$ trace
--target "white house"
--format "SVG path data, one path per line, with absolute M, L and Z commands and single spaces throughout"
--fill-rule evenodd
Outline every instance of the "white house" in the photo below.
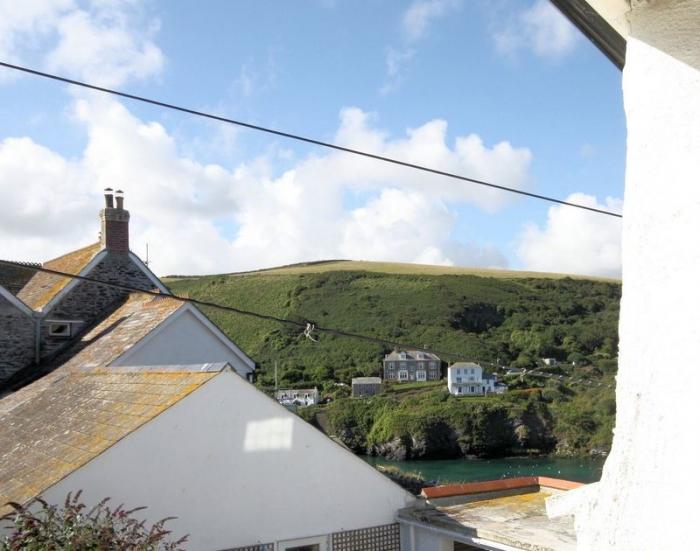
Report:
M 507 388 L 503 383 L 499 383 L 495 374 L 483 375 L 483 369 L 480 365 L 470 362 L 458 362 L 448 367 L 448 389 L 451 394 L 456 395 L 482 395 L 492 393 L 503 393 Z
M 319 400 L 319 392 L 317 388 L 312 388 L 310 389 L 280 389 L 275 392 L 275 398 L 280 404 L 292 406 L 308 406 L 318 404 Z
M 600 482 L 565 514 L 575 513 L 579 550 L 686 549 L 697 547 L 697 528 L 692 520 L 700 490 L 700 479 L 694 476 L 697 462 L 693 437 L 700 417 L 700 401 L 688 397 L 686 391 L 675 382 L 680 378 L 692 387 L 699 381 L 697 366 L 686 358 L 696 356 L 700 322 L 700 248 L 696 245 L 700 227 L 700 56 L 700 0 L 555 0 L 569 16 L 611 59 L 617 51 L 624 67 L 621 80 L 627 131 L 622 260 L 623 290 L 620 314 L 619 366 L 616 381 L 616 423 L 611 452 L 606 461 Z M 658 376 L 659 365 L 675 365 L 673 379 Z
M 0 402 L 0 500 L 25 503 L 40 494 L 50 503 L 61 504 L 68 493 L 82 489 L 84 502 L 92 505 L 108 495 L 114 504 L 149 507 L 142 514 L 151 522 L 170 516 L 178 517 L 167 525 L 177 535 L 189 534 L 188 550 L 240 549 L 260 551 L 314 548 L 318 551 L 380 549 L 399 551 L 399 531 L 395 512 L 415 502 L 415 498 L 372 467 L 261 392 L 224 363 L 181 366 L 147 366 L 87 368 L 54 372 Z

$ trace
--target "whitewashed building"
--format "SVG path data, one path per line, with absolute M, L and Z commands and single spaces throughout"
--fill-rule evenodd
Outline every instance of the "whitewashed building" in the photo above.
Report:
M 622 228 L 622 260 L 623 290 L 620 314 L 619 366 L 616 381 L 616 422 L 612 447 L 597 485 L 565 495 L 570 507 L 557 507 L 558 514 L 575 514 L 579 550 L 626 550 L 689 549 L 697 547 L 697 528 L 692 520 L 700 490 L 700 479 L 694 476 L 697 463 L 695 440 L 700 406 L 677 381 L 684 380 L 692 389 L 699 380 L 696 362 L 686 360 L 697 356 L 700 322 L 700 248 L 696 245 L 700 229 L 700 67 L 700 0 L 554 0 L 557 5 L 623 70 L 621 81 L 627 130 L 626 172 Z M 659 378 L 659 365 L 674 365 L 673 378 Z
M 280 389 L 275 392 L 275 397 L 278 402 L 283 405 L 296 406 L 307 406 L 314 405 L 319 403 L 319 392 L 317 388 L 312 388 L 308 389 Z
M 145 366 L 60 369 L 0 401 L 0 497 L 3 503 L 10 501 L 25 503 L 40 494 L 51 504 L 62 504 L 68 492 L 83 490 L 82 498 L 89 506 L 109 496 L 114 504 L 149 507 L 141 514 L 151 522 L 170 516 L 178 517 L 167 525 L 178 536 L 189 534 L 187 550 L 240 549 L 262 551 L 301 549 L 324 551 L 379 549 L 399 551 L 399 527 L 395 519 L 397 510 L 415 503 L 415 497 L 250 384 L 226 363 L 179 366 Z M 9 506 L 2 506 L 0 515 L 9 511 Z
M 448 389 L 451 394 L 461 396 L 466 396 L 483 395 L 493 393 L 504 393 L 507 387 L 503 383 L 499 383 L 495 374 L 483 375 L 483 368 L 478 364 L 471 362 L 458 362 L 448 367 L 447 371 Z

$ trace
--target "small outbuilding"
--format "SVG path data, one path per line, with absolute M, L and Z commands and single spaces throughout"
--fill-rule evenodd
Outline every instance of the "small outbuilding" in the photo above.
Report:
M 379 377 L 358 377 L 352 379 L 352 397 L 362 397 L 373 396 L 379 393 L 381 389 L 382 379 Z

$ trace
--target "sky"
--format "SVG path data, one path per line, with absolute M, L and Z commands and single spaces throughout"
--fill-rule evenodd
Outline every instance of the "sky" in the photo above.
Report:
M 623 195 L 625 132 L 620 72 L 545 0 L 333 0 L 279 1 L 0 0 L 0 60 L 176 104 L 585 205 L 621 212 Z M 131 218 L 131 249 L 144 258 L 148 243 L 151 266 L 158 275 L 232 272 L 316 260 L 338 258 L 532 270 L 620 277 L 621 221 L 617 219 L 420 172 L 62 84 L 0 68 L 0 258 L 41 262 L 97 240 L 103 188 L 123 189 Z

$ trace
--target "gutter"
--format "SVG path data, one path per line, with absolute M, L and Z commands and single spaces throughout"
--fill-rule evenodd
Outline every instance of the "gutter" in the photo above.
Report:
M 620 70 L 624 69 L 626 52 L 626 40 L 585 0 L 550 0 L 553 5 L 568 19 Z

